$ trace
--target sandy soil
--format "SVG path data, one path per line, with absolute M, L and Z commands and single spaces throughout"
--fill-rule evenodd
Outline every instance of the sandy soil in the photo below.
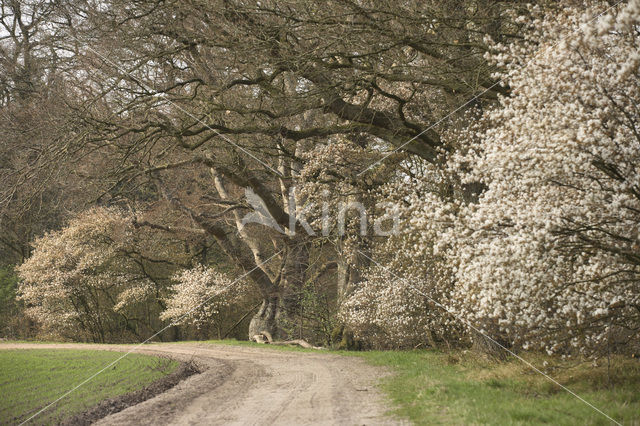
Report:
M 227 424 L 236 425 L 282 424 L 301 425 L 309 424 L 356 425 L 400 424 L 400 422 L 384 415 L 387 407 L 375 384 L 385 371 L 369 365 L 357 358 L 318 353 L 288 352 L 257 348 L 234 346 L 187 343 L 181 344 L 153 344 L 136 347 L 135 352 L 169 356 L 182 361 L 194 360 L 204 372 L 192 376 L 160 395 L 100 420 L 98 425 L 155 425 L 159 424 L 188 425 L 204 424 L 209 425 Z M 53 348 L 96 349 L 128 351 L 132 346 L 71 344 L 26 344 L 0 343 L 0 349 Z

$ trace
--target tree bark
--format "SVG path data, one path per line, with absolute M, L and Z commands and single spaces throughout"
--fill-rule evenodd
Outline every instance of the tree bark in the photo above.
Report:
M 273 292 L 264 297 L 261 307 L 251 320 L 249 328 L 249 338 L 266 331 L 274 340 L 283 340 L 289 338 L 295 326 L 295 322 L 300 313 L 300 306 L 309 260 L 309 251 L 307 245 L 297 239 L 292 239 L 287 241 L 288 245 L 282 267 Z
M 264 300 L 258 311 L 251 320 L 249 326 L 249 337 L 251 340 L 254 336 L 267 333 L 274 339 L 279 340 L 286 338 L 286 333 L 283 328 L 281 322 L 283 318 L 283 313 L 284 309 L 282 309 L 280 298 L 277 294 Z

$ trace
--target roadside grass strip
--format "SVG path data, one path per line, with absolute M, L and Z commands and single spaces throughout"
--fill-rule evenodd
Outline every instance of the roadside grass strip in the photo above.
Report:
M 25 350 L 0 350 L 0 424 L 16 424 L 20 423 L 58 397 L 61 391 L 72 387 L 91 373 L 97 371 L 123 355 L 119 352 L 86 350 L 48 349 L 29 349 Z M 131 354 L 76 391 L 73 396 L 62 401 L 32 420 L 33 424 L 46 424 L 59 423 L 96 405 L 102 400 L 126 394 L 140 389 L 176 370 L 180 363 L 168 359 L 136 354 Z

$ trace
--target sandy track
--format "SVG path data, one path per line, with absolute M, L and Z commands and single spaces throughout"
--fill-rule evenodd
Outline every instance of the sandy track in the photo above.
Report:
M 180 360 L 193 360 L 206 369 L 203 373 L 188 378 L 170 390 L 144 402 L 102 419 L 96 424 L 105 425 L 155 425 L 159 424 L 190 425 L 204 424 L 209 425 L 227 424 L 236 425 L 285 424 L 297 425 L 312 424 L 368 425 L 379 424 L 398 424 L 399 422 L 383 415 L 387 408 L 381 395 L 374 385 L 385 372 L 357 358 L 318 353 L 286 352 L 268 349 L 234 346 L 202 344 L 152 344 L 138 347 L 134 352 L 168 356 Z M 96 349 L 128 351 L 132 346 L 71 344 L 9 344 L 0 344 L 0 349 L 53 348 Z

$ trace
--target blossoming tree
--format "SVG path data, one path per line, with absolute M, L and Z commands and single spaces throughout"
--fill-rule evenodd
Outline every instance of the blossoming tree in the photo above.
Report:
M 372 272 L 361 290 L 355 293 L 345 307 L 345 318 L 375 343 L 377 336 L 403 334 L 421 340 L 410 332 L 429 322 L 429 331 L 441 330 L 449 316 L 443 308 L 433 309 L 427 303 L 422 311 L 406 315 L 408 303 L 424 303 L 396 296 L 405 290 L 414 298 L 423 293 L 455 313 L 458 320 L 449 325 L 445 336 L 463 325 L 478 327 L 506 345 L 565 353 L 594 353 L 628 347 L 640 330 L 640 169 L 640 139 L 638 131 L 640 116 L 639 47 L 640 2 L 633 0 L 598 15 L 611 6 L 606 2 L 590 2 L 586 12 L 582 2 L 571 3 L 558 10 L 531 9 L 530 28 L 522 43 L 505 46 L 496 43 L 491 58 L 503 71 L 496 75 L 511 92 L 496 107 L 485 111 L 478 121 L 474 115 L 467 129 L 448 135 L 457 151 L 443 154 L 448 158 L 446 167 L 407 174 L 388 194 L 412 193 L 404 196 L 408 233 L 388 240 L 377 252 L 385 267 Z M 484 189 L 478 200 L 464 193 L 471 184 Z M 427 321 L 437 311 L 441 322 Z
M 465 206 L 457 228 L 450 235 L 458 235 L 455 259 L 457 286 L 454 297 L 459 314 L 470 321 L 495 327 L 509 343 L 555 351 L 598 351 L 636 339 L 640 324 L 640 110 L 639 49 L 640 1 L 631 0 L 594 19 L 609 4 L 595 1 L 585 13 L 581 7 L 567 7 L 562 14 L 549 15 L 534 23 L 536 29 L 521 48 L 501 49 L 494 59 L 507 66 L 503 78 L 512 90 L 512 96 L 502 99 L 500 107 L 485 115 L 477 149 L 459 160 L 473 164 L 467 180 L 484 182 L 487 187 L 478 204 Z
M 157 327 L 157 315 L 162 307 L 158 302 L 166 294 L 163 281 L 157 279 L 159 271 L 153 271 L 154 263 L 163 262 L 159 249 L 155 248 L 153 253 L 159 257 L 154 260 L 143 248 L 145 244 L 131 219 L 117 210 L 96 208 L 79 215 L 61 230 L 48 233 L 35 241 L 33 255 L 17 269 L 22 280 L 19 289 L 19 296 L 26 304 L 26 313 L 40 323 L 44 329 L 66 337 L 103 342 L 147 335 Z M 148 233 L 142 238 L 153 247 L 162 247 L 172 254 L 174 260 L 179 261 L 180 253 Z

